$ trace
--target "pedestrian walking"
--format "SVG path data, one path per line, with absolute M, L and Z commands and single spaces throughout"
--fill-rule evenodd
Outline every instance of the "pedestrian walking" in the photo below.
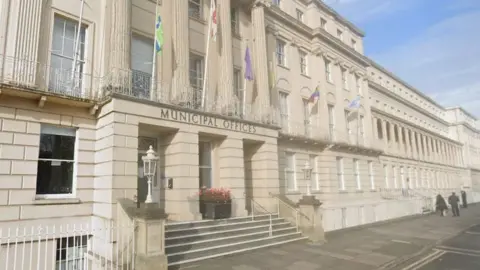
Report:
M 445 216 L 445 214 L 448 209 L 447 205 L 445 200 L 441 194 L 438 194 L 436 198 L 436 211 L 440 212 L 440 216 Z
M 455 193 L 456 192 L 452 192 L 452 195 L 449 196 L 448 201 L 452 208 L 453 215 L 454 217 L 456 216 L 458 217 L 460 215 L 459 210 L 459 201 L 460 201 L 458 197 Z
M 466 208 L 467 208 L 467 195 L 465 191 L 463 189 L 461 192 L 461 196 L 463 204 L 463 207 Z

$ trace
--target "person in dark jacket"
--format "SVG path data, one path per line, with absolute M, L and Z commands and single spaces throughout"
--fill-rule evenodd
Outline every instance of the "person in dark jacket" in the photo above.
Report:
M 449 196 L 448 201 L 452 208 L 453 215 L 454 217 L 456 216 L 458 217 L 460 215 L 459 210 L 459 201 L 460 201 L 458 197 L 455 193 L 456 192 L 452 192 L 452 194 L 453 195 Z
M 448 208 L 445 199 L 441 196 L 443 195 L 438 194 L 436 198 L 436 211 L 438 211 L 440 212 L 440 216 L 445 216 L 445 213 Z
M 461 192 L 461 196 L 463 204 L 463 207 L 466 208 L 467 208 L 467 195 L 465 191 L 463 189 Z

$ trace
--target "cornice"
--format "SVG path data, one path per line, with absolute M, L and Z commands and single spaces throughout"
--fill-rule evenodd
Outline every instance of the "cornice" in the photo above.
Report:
M 386 88 L 382 86 L 370 79 L 368 79 L 369 86 L 373 86 L 373 87 L 389 97 L 390 97 L 407 106 L 412 108 L 421 113 L 428 116 L 433 119 L 438 121 L 447 126 L 451 126 L 451 123 L 435 115 L 413 103 L 409 102 L 406 100 L 396 95 L 391 92 Z
M 465 121 L 461 121 L 459 122 L 452 123 L 449 125 L 454 126 L 460 126 L 458 125 L 464 126 L 468 128 L 472 131 L 476 133 L 480 133 L 480 130 L 474 127 L 469 123 Z
M 460 142 L 447 137 L 441 134 L 437 133 L 435 133 L 427 129 L 416 124 L 411 122 L 407 122 L 403 119 L 383 111 L 379 109 L 374 107 L 370 107 L 370 110 L 385 117 L 387 117 L 408 127 L 412 127 L 415 128 L 424 133 L 434 135 L 437 137 L 455 144 L 459 146 L 463 146 L 464 144 Z
M 322 1 L 323 0 L 307 0 L 309 1 L 305 1 L 307 5 L 308 4 L 313 2 L 314 3 L 319 7 L 321 8 L 343 24 L 353 32 L 360 36 L 361 37 L 365 37 L 365 32 L 360 29 L 352 23 L 346 19 L 333 9 Z
M 328 44 L 358 63 L 362 66 L 365 67 L 369 66 L 368 58 L 352 49 L 342 42 L 338 40 L 330 34 L 323 29 L 319 28 L 313 29 L 303 23 L 300 22 L 289 14 L 285 12 L 278 7 L 274 5 L 266 4 L 265 1 L 258 1 L 253 5 L 267 7 L 266 12 L 274 18 L 291 27 L 301 34 L 305 35 L 309 39 L 312 41 L 316 36 Z
M 478 119 L 478 118 L 467 111 L 462 107 L 460 106 L 456 106 L 454 107 L 446 107 L 445 110 L 453 110 L 458 109 L 462 111 L 462 112 L 466 114 L 470 117 L 474 119 L 473 120 L 477 121 Z

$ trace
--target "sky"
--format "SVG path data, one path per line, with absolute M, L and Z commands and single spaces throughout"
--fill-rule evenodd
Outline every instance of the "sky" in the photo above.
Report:
M 425 93 L 443 106 L 461 106 L 469 112 L 480 118 L 480 0 L 323 0 L 329 5 L 365 32 L 364 47 L 366 55 L 419 90 Z

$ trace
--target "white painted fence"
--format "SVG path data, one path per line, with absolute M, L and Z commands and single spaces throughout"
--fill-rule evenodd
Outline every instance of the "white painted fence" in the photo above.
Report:
M 134 223 L 124 225 L 108 225 L 100 227 L 98 225 L 94 227 L 88 224 L 74 225 L 60 225 L 21 227 L 6 227 L 2 224 L 0 228 L 0 270 L 85 270 L 89 269 L 93 270 L 134 269 L 134 257 L 135 251 L 134 240 Z

